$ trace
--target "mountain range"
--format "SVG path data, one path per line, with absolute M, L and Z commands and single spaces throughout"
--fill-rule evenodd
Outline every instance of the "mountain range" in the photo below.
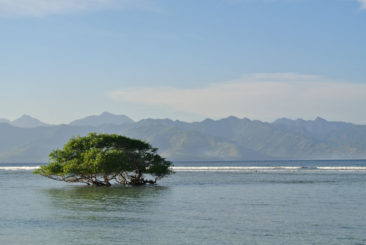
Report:
M 308 121 L 301 119 L 294 120 L 282 118 L 270 123 L 244 118 L 230 117 L 218 120 L 207 119 L 200 122 L 190 122 L 175 121 L 168 119 L 144 119 L 136 122 L 124 115 L 115 115 L 104 111 L 104 113 L 76 120 L 68 124 L 58 125 L 50 125 L 26 115 L 14 121 L 0 118 L 0 163 L 16 163 L 47 162 L 49 152 L 56 148 L 60 148 L 68 141 L 70 137 L 79 135 L 83 136 L 91 132 L 122 134 L 131 137 L 145 140 L 158 147 L 161 154 L 170 160 L 198 161 L 203 160 L 243 160 L 314 159 L 366 159 L 366 125 L 359 125 L 342 122 L 332 122 L 318 117 L 314 120 Z

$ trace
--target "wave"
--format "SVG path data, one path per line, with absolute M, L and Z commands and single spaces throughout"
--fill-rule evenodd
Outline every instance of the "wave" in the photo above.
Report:
M 240 166 L 214 166 L 216 167 L 208 166 L 202 166 L 196 167 L 188 166 L 190 167 L 181 166 L 176 167 L 172 167 L 172 170 L 179 172 L 238 172 L 253 171 L 258 172 L 263 171 L 261 172 L 268 171 L 366 171 L 366 167 L 364 166 L 316 166 L 312 167 L 292 166 L 244 166 L 246 167 Z
M 294 166 L 174 166 L 171 170 L 178 172 L 245 172 L 254 171 L 252 172 L 269 171 L 366 171 L 366 166 L 316 166 L 312 167 Z M 33 171 L 40 168 L 40 166 L 0 166 L 0 171 Z
M 32 171 L 40 168 L 40 166 L 6 166 L 4 167 L 0 167 L 0 170 L 9 171 Z
M 319 170 L 342 171 L 366 171 L 366 167 L 364 166 L 327 166 L 323 167 L 317 167 L 315 168 Z
M 180 166 L 178 167 L 173 167 L 171 168 L 175 171 L 268 171 L 279 170 L 290 171 L 299 170 L 303 168 L 299 166 L 272 166 L 274 167 L 268 166 L 244 166 L 246 167 L 238 166 L 216 166 L 214 167 L 210 166 L 206 166 L 194 167 L 190 166 L 188 167 Z

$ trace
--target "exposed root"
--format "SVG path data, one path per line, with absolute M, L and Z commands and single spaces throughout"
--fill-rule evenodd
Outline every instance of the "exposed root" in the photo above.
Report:
M 96 186 L 100 186 L 111 187 L 112 183 L 116 183 L 122 185 L 136 185 L 155 184 L 159 178 L 157 176 L 153 179 L 149 179 L 144 176 L 141 172 L 137 171 L 130 173 L 126 172 L 122 172 L 117 174 L 107 175 L 108 174 L 100 175 L 65 175 L 67 176 L 59 175 L 43 175 L 51 179 L 59 181 L 63 181 L 73 183 L 84 183 L 88 185 Z

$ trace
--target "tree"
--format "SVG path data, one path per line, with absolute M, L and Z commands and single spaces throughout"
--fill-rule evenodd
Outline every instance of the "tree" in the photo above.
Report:
M 111 186 L 111 183 L 117 183 L 125 185 L 141 185 L 149 183 L 154 184 L 163 177 L 172 173 L 171 167 L 172 163 L 166 160 L 157 154 L 157 148 L 153 148 L 150 144 L 143 141 L 114 134 L 103 134 L 91 133 L 84 137 L 72 137 L 69 142 L 64 145 L 63 149 L 57 149 L 49 154 L 50 160 L 48 165 L 40 166 L 42 167 L 34 172 L 55 180 L 70 182 L 79 182 L 99 186 Z

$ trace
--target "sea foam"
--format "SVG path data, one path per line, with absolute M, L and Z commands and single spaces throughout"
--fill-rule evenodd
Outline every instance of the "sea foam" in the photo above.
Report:
M 0 170 L 11 171 L 30 171 L 35 170 L 40 168 L 40 166 L 3 166 L 5 167 L 0 167 Z
M 258 172 L 263 171 L 366 171 L 366 166 L 316 166 L 311 168 L 299 166 L 175 166 L 170 169 L 177 172 L 238 172 L 253 171 Z M 0 166 L 0 170 L 5 171 L 33 171 L 40 168 L 40 166 Z
M 189 166 L 175 166 L 177 167 L 172 167 L 172 170 L 177 171 L 229 171 L 266 171 L 281 170 L 285 171 L 298 170 L 302 169 L 302 167 L 296 166 L 272 166 L 274 167 L 268 166 L 217 166 L 201 166 L 197 167 Z
M 316 167 L 316 169 L 321 170 L 338 171 L 366 171 L 366 167 L 364 166 L 326 166 L 322 167 Z
M 366 171 L 366 166 L 316 166 L 312 167 L 292 166 L 196 166 L 176 166 L 171 169 L 177 172 L 238 172 L 243 171 L 241 172 L 250 171 L 260 172 L 269 171 Z

